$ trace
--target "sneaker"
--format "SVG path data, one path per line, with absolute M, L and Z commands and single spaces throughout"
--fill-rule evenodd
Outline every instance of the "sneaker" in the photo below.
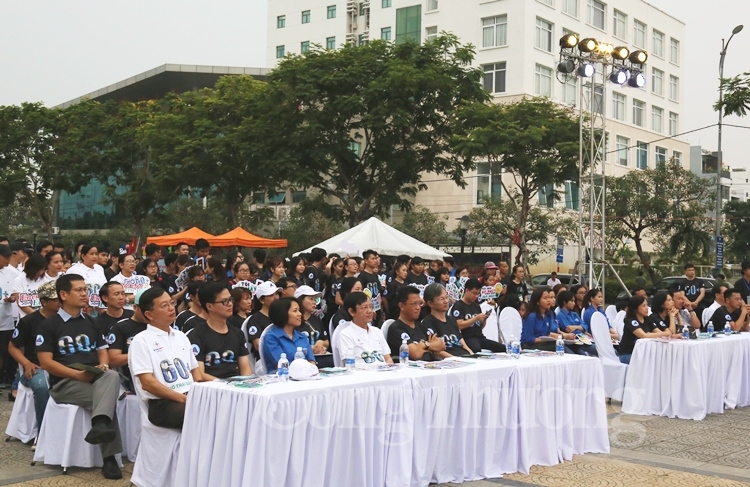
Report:
M 91 444 L 98 444 L 107 443 L 113 441 L 116 436 L 116 432 L 106 421 L 100 420 L 94 420 L 91 429 L 85 437 L 85 441 Z
M 104 458 L 103 463 L 102 472 L 103 476 L 107 479 L 111 479 L 116 480 L 122 478 L 122 473 L 120 468 L 114 456 Z

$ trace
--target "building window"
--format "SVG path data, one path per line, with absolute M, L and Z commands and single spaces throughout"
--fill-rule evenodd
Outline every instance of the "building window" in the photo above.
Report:
M 628 166 L 629 162 L 629 146 L 630 142 L 628 138 L 620 136 L 616 136 L 616 164 L 623 166 Z
M 643 170 L 648 169 L 648 143 L 638 141 L 636 144 L 636 167 Z
M 659 133 L 663 133 L 663 109 L 652 105 L 652 130 Z
M 578 18 L 578 4 L 579 0 L 563 0 L 563 4 L 562 8 L 563 12 L 574 17 Z
M 334 37 L 328 37 L 326 40 L 326 48 L 329 49 L 335 49 L 336 47 L 336 38 Z
M 354 153 L 357 157 L 358 159 L 361 155 L 361 142 L 351 141 L 348 146 L 350 151 Z
M 438 9 L 438 4 L 439 4 L 438 0 L 427 0 L 427 11 L 433 11 Z
M 301 42 L 301 53 L 303 54 L 309 52 L 310 48 L 310 42 L 308 41 L 303 41 L 305 42 Z
M 279 15 L 281 16 L 277 16 L 277 29 L 285 28 L 286 24 L 286 22 L 285 15 Z
M 550 68 L 537 64 L 535 67 L 535 94 L 541 96 L 548 97 L 552 97 L 552 71 Z
M 302 24 L 305 24 L 310 23 L 310 16 L 311 18 L 310 10 L 305 10 L 307 11 L 302 11 L 301 18 L 302 16 Z
M 358 46 L 363 46 L 367 44 L 368 42 L 367 36 L 364 34 L 360 34 L 358 37 Z
M 626 115 L 626 96 L 620 93 L 614 92 L 613 95 L 613 118 L 621 121 L 625 121 Z
M 554 6 L 553 4 L 553 0 L 537 0 L 540 2 L 549 6 Z
M 679 115 L 674 112 L 669 112 L 669 136 L 676 136 L 679 132 Z
M 555 192 L 553 184 L 548 184 L 543 187 L 539 189 L 538 193 L 539 197 L 539 206 L 550 208 L 554 208 L 555 196 Z
M 281 46 L 276 46 L 276 58 L 279 59 L 284 57 L 285 55 L 285 46 L 283 45 L 279 45 Z
M 478 162 L 477 167 L 477 182 L 476 199 L 475 204 L 485 204 L 490 198 L 500 199 L 502 194 L 502 171 L 499 163 Z
M 664 75 L 663 71 L 658 69 L 654 68 L 652 70 L 652 92 L 658 95 L 663 96 L 663 81 Z
M 580 196 L 578 183 L 573 181 L 565 181 L 565 205 L 566 209 L 571 210 L 577 211 L 580 206 Z
M 653 32 L 653 45 L 651 50 L 654 55 L 663 59 L 664 55 L 664 41 L 665 37 L 663 33 L 658 31 L 654 29 Z
M 673 159 L 672 157 L 673 162 L 681 166 L 682 166 L 682 153 L 677 151 L 673 151 Z
M 336 18 L 336 5 L 332 5 L 327 7 L 327 19 L 331 19 Z
M 646 24 L 637 20 L 634 20 L 634 33 L 633 44 L 637 47 L 645 49 L 646 45 Z
M 366 4 L 365 2 L 361 2 L 359 5 L 359 14 L 360 16 L 364 16 L 369 5 L 366 8 Z
M 606 4 L 597 0 L 588 0 L 588 18 L 587 20 L 589 24 L 602 30 L 605 30 Z
M 499 62 L 493 64 L 483 65 L 484 74 L 483 83 L 485 89 L 492 93 L 504 93 L 506 90 L 506 62 Z
M 633 98 L 633 124 L 637 126 L 643 127 L 645 124 L 644 120 L 645 118 L 645 102 Z
M 483 47 L 494 47 L 507 45 L 507 14 L 498 16 L 482 19 L 483 33 Z
M 306 200 L 307 195 L 306 191 L 292 191 L 292 203 L 301 203 L 301 202 Z
M 562 85 L 561 102 L 571 105 L 576 105 L 577 101 L 577 96 L 578 88 L 577 83 L 578 77 L 568 77 Z
M 614 10 L 613 25 L 613 30 L 614 36 L 627 41 L 627 15 L 617 10 Z
M 655 146 L 655 165 L 657 168 L 662 166 L 666 163 L 667 159 L 667 150 L 666 148 Z
M 414 6 L 397 9 L 396 14 L 396 35 L 395 40 L 396 44 L 400 44 L 410 40 L 417 43 L 421 43 L 421 29 L 422 5 L 414 5 Z
M 600 115 L 603 115 L 604 103 L 604 98 L 603 88 L 600 84 L 594 87 L 594 112 Z
M 680 42 L 672 37 L 670 40 L 670 62 L 676 65 L 679 65 L 680 51 Z
M 670 75 L 669 88 L 669 99 L 674 101 L 678 101 L 679 97 L 679 80 L 676 76 Z
M 391 27 L 384 27 L 386 28 L 381 28 L 381 39 L 383 40 L 390 41 L 391 39 Z
M 536 42 L 535 47 L 551 53 L 552 49 L 553 24 L 541 18 L 537 17 L 536 20 Z
M 429 42 L 436 39 L 438 34 L 438 30 L 437 26 L 430 26 L 432 27 L 427 27 L 425 30 L 425 40 Z
M 392 7 L 392 0 L 382 0 L 382 8 L 388 8 Z

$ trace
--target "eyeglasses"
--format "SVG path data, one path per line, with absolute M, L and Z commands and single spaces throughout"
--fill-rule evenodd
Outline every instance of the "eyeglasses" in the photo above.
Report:
M 285 289 L 295 289 L 298 287 L 294 284 L 292 284 L 285 286 L 284 290 Z
M 176 302 L 172 300 L 172 301 L 167 302 L 160 305 L 159 308 L 159 309 L 163 310 L 167 310 L 167 309 L 176 307 Z
M 211 304 L 221 304 L 225 306 L 232 305 L 233 303 L 233 298 L 229 297 L 231 298 L 226 298 L 221 300 L 212 302 Z
M 88 292 L 86 287 L 78 287 L 76 288 L 71 288 L 71 292 L 83 293 L 87 293 Z
M 364 311 L 368 310 L 372 310 L 374 309 L 372 305 L 359 305 L 361 306 L 357 306 L 357 309 Z

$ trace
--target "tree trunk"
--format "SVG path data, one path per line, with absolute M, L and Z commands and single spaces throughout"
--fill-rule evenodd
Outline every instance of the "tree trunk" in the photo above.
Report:
M 642 243 L 640 236 L 633 237 L 636 247 L 636 251 L 641 263 L 648 273 L 652 284 L 656 282 L 656 276 L 654 271 L 650 264 L 650 258 L 648 258 L 643 250 Z

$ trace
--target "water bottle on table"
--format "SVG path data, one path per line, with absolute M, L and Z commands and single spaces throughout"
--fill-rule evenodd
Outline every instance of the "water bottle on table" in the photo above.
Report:
M 687 323 L 685 323 L 682 330 L 682 339 L 684 340 L 688 340 L 690 336 L 690 332 Z
M 289 372 L 289 362 L 285 353 L 282 353 L 279 360 L 277 368 L 277 377 L 280 382 L 285 382 L 288 380 Z
M 401 345 L 399 349 L 399 364 L 403 367 L 408 366 L 409 362 L 409 348 L 406 339 L 403 339 Z
M 732 331 L 731 326 L 729 322 L 726 322 L 724 329 L 724 332 L 727 336 L 732 334 Z
M 355 365 L 354 349 L 350 347 L 350 350 L 349 348 L 345 357 L 345 366 L 346 370 L 353 370 Z
M 508 341 L 506 343 L 506 354 L 509 356 L 513 355 L 512 354 L 512 345 L 515 339 L 514 335 L 512 334 L 511 334 Z
M 305 355 L 302 349 L 302 347 L 297 347 L 297 349 L 294 357 L 295 361 L 297 359 L 305 359 Z
M 565 345 L 564 340 L 562 334 L 559 334 L 556 341 L 556 355 L 561 357 L 564 356 L 565 352 Z
M 521 345 L 519 340 L 517 339 L 513 339 L 511 349 L 511 354 L 514 359 L 518 359 L 520 358 L 521 350 Z
M 709 337 L 713 337 L 714 331 L 714 326 L 712 322 L 713 321 L 709 321 L 707 325 L 707 332 L 709 336 Z

